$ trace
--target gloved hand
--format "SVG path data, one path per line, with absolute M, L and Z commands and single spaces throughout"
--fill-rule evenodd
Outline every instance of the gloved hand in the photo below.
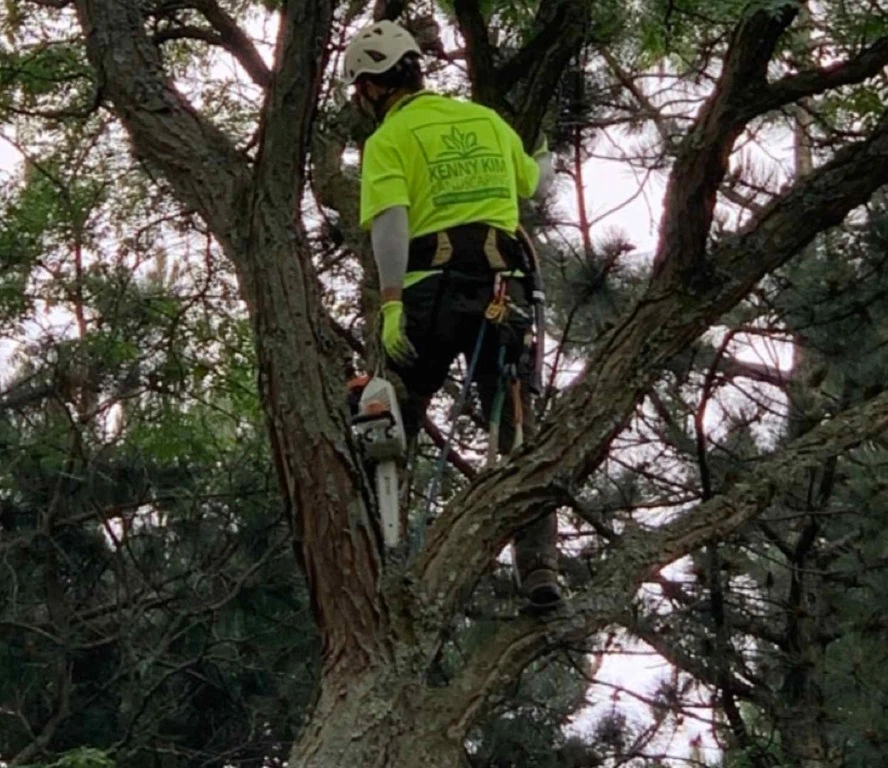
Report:
M 383 324 L 382 339 L 384 348 L 388 356 L 399 365 L 406 366 L 415 362 L 417 355 L 416 351 L 405 334 L 405 321 L 402 301 L 388 301 L 382 304 Z

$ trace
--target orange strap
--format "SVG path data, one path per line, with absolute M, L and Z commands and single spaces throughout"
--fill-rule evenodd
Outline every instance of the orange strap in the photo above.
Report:
M 505 320 L 507 309 L 506 282 L 498 272 L 495 275 L 493 297 L 485 312 L 485 318 L 492 323 L 500 324 Z

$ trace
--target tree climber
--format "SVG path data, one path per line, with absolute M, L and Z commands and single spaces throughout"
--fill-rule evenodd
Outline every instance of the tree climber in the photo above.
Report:
M 383 322 L 382 339 L 388 365 L 403 382 L 406 395 L 401 405 L 407 435 L 415 439 L 429 400 L 443 385 L 453 360 L 462 353 L 468 362 L 468 373 L 477 385 L 485 419 L 489 420 L 506 370 L 512 371 L 498 442 L 500 453 L 512 450 L 516 432 L 526 434 L 534 427 L 528 383 L 533 370 L 531 285 L 527 275 L 534 269 L 515 235 L 519 222 L 518 197 L 543 197 L 553 177 L 551 157 L 545 147 L 533 157 L 527 155 L 517 134 L 497 113 L 483 106 L 424 90 L 420 47 L 407 31 L 391 21 L 379 21 L 360 31 L 348 46 L 344 59 L 344 76 L 359 106 L 374 117 L 379 125 L 365 144 L 362 163 L 360 225 L 369 230 L 380 282 Z M 514 550 L 518 577 L 531 606 L 540 609 L 555 606 L 561 598 L 557 577 L 557 520 L 552 512 L 516 534 Z

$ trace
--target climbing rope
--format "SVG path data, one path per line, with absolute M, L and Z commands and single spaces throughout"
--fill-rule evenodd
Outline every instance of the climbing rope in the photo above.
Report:
M 432 509 L 436 502 L 443 477 L 444 470 L 454 437 L 457 420 L 465 407 L 470 387 L 478 361 L 488 325 L 496 325 L 504 322 L 507 312 L 506 282 L 501 275 L 495 274 L 493 297 L 485 311 L 484 319 L 481 324 L 473 351 L 459 395 L 450 413 L 448 432 L 440 453 L 430 485 L 425 508 L 416 527 L 411 544 L 411 556 L 420 550 L 424 543 L 425 535 L 431 515 Z M 502 347 L 501 355 L 505 353 Z

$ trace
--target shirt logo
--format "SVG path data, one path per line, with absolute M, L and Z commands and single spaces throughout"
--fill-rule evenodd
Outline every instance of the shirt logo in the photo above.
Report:
M 434 206 L 438 207 L 462 203 L 472 203 L 489 199 L 509 199 L 513 196 L 510 190 L 508 165 L 493 122 L 487 117 L 461 121 L 429 124 L 415 128 L 413 132 L 425 160 L 431 200 Z

